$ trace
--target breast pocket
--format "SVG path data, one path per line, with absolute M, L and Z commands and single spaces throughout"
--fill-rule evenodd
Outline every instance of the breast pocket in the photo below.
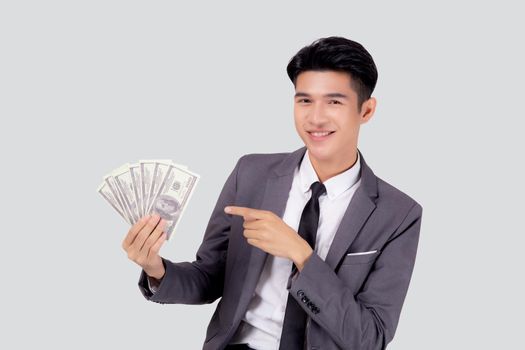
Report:
M 353 294 L 356 295 L 362 287 L 364 282 L 369 274 L 373 265 L 380 252 L 378 249 L 373 251 L 352 252 L 346 254 L 339 266 L 337 272 L 338 277 L 352 290 Z
M 372 251 L 351 252 L 346 254 L 342 261 L 341 265 L 366 264 L 374 261 L 380 252 L 379 250 L 370 250 Z

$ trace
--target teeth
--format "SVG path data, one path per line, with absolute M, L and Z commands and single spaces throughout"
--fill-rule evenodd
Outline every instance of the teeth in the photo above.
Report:
M 317 137 L 320 137 L 328 135 L 331 132 L 312 132 L 311 134 Z

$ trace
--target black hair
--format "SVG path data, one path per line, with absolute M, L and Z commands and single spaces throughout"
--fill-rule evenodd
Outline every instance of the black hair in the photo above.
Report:
M 350 75 L 351 86 L 357 94 L 358 100 L 358 110 L 360 113 L 362 103 L 369 99 L 376 85 L 378 75 L 376 66 L 370 53 L 359 43 L 343 37 L 335 36 L 321 38 L 316 40 L 311 44 L 304 47 L 295 54 L 289 62 L 287 66 L 287 74 L 295 87 L 297 76 L 304 71 L 323 71 L 330 70 L 344 72 Z

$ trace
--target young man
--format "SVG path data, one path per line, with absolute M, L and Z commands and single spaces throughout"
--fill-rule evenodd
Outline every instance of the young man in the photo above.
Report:
M 208 326 L 203 349 L 385 349 L 394 335 L 415 262 L 423 207 L 413 199 L 375 175 L 357 147 L 360 126 L 374 115 L 376 100 L 371 95 L 377 80 L 377 71 L 371 55 L 358 43 L 341 37 L 328 37 L 316 41 L 300 50 L 289 62 L 287 72 L 295 87 L 294 106 L 295 127 L 305 146 L 290 153 L 248 154 L 241 157 L 226 181 L 212 214 L 194 261 L 175 263 L 157 254 L 164 240 L 164 221 L 157 216 L 144 218 L 131 228 L 123 243 L 129 257 L 143 268 L 138 286 L 147 300 L 161 303 L 205 304 L 221 298 Z

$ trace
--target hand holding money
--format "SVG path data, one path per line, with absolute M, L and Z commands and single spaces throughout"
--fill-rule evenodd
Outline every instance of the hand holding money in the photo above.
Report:
M 165 221 L 166 238 L 168 241 L 178 224 L 196 186 L 200 176 L 188 170 L 186 166 L 167 160 L 142 160 L 137 163 L 123 165 L 104 177 L 104 180 L 97 190 L 112 207 L 131 225 L 136 225 L 139 219 L 152 214 L 156 214 Z
M 127 252 L 128 258 L 136 263 L 143 268 L 144 272 L 149 276 L 159 280 L 165 275 L 165 269 L 163 265 L 162 260 L 158 253 L 162 245 L 166 239 L 166 234 L 164 231 L 167 221 L 156 214 L 144 216 L 132 226 L 122 244 L 123 249 Z

